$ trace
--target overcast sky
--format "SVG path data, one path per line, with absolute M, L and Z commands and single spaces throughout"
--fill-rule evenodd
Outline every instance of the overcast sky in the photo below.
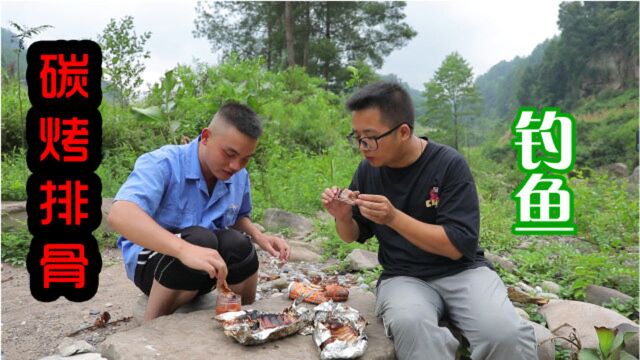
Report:
M 419 34 L 404 47 L 394 51 L 387 58 L 380 72 L 384 74 L 394 73 L 418 90 L 423 90 L 423 84 L 430 79 L 445 57 L 453 51 L 458 51 L 471 65 L 476 76 L 484 73 L 492 66 L 500 61 L 530 54 L 536 45 L 559 33 L 556 23 L 559 1 L 472 1 L 408 2 L 406 9 L 407 21 Z M 33 40 L 82 39 L 88 38 L 95 39 L 111 18 L 121 19 L 124 15 L 132 15 L 139 34 L 147 30 L 153 32 L 147 47 L 152 57 L 146 61 L 147 69 L 144 74 L 145 83 L 156 82 L 162 74 L 179 63 L 188 64 L 195 58 L 214 64 L 219 60 L 211 51 L 207 40 L 193 38 L 196 0 L 114 1 L 73 1 L 69 0 L 29 1 L 3 1 L 1 5 L 2 27 L 8 28 L 11 21 L 31 27 L 47 24 L 55 26 Z

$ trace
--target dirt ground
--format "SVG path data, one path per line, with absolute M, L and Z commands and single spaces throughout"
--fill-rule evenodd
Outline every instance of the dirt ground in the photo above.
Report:
M 57 301 L 46 303 L 37 301 L 32 297 L 29 287 L 29 275 L 26 268 L 2 264 L 1 275 L 1 323 L 2 341 L 1 348 L 3 360 L 24 359 L 36 359 L 57 353 L 57 347 L 66 335 L 94 323 L 100 312 L 107 311 L 111 316 L 111 322 L 133 315 L 133 307 L 141 293 L 126 276 L 119 249 L 107 249 L 102 252 L 103 267 L 100 276 L 100 283 L 96 294 L 90 301 L 74 303 L 61 296 Z M 101 342 L 109 334 L 137 326 L 134 320 L 94 331 L 83 331 L 72 337 L 94 343 Z

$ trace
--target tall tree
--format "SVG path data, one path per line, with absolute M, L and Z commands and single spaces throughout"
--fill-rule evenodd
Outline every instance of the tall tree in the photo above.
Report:
M 133 16 L 126 16 L 117 22 L 112 18 L 105 28 L 102 33 L 98 35 L 98 42 L 102 49 L 105 78 L 109 83 L 108 88 L 116 91 L 121 108 L 127 106 L 132 99 L 137 95 L 137 90 L 143 81 L 141 74 L 145 71 L 144 59 L 150 58 L 150 52 L 145 50 L 145 45 L 147 41 L 151 36 L 151 32 L 146 32 L 138 36 L 134 29 Z
M 474 84 L 472 69 L 468 64 L 456 51 L 447 56 L 436 72 L 432 80 L 425 84 L 425 89 L 423 93 L 427 110 L 427 119 L 442 129 L 450 129 L 453 137 L 452 146 L 458 150 L 461 136 L 461 125 L 464 121 L 481 114 L 481 98 Z
M 349 72 L 345 70 L 347 65 L 362 61 L 378 69 L 383 65 L 383 58 L 397 48 L 404 46 L 416 33 L 410 26 L 403 22 L 405 2 L 219 2 L 207 3 L 200 1 L 196 8 L 198 14 L 195 24 L 194 36 L 208 38 L 214 51 L 221 51 L 225 56 L 232 52 L 238 53 L 242 59 L 260 56 L 266 57 L 268 69 L 281 69 L 295 65 L 304 67 L 309 74 L 324 77 L 329 85 L 340 88 L 349 78 Z
M 27 27 L 27 26 L 18 24 L 10 20 L 10 25 L 17 31 L 17 35 L 12 36 L 18 40 L 18 47 L 15 51 L 17 55 L 17 66 L 18 86 L 18 90 L 19 110 L 21 119 L 23 118 L 22 111 L 21 86 L 21 80 L 22 75 L 20 71 L 20 57 L 21 53 L 24 49 L 24 43 L 25 39 L 29 39 L 32 37 L 49 28 L 54 28 L 50 25 L 45 25 L 34 27 Z

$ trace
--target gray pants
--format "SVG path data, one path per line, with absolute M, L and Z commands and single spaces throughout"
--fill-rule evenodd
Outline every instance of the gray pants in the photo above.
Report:
M 438 326 L 438 321 L 446 314 L 453 324 L 461 330 L 470 343 L 472 360 L 487 359 L 496 360 L 537 359 L 536 341 L 533 327 L 522 320 L 517 314 L 507 295 L 507 291 L 498 275 L 486 266 L 464 271 L 455 275 L 426 282 L 416 278 L 402 276 L 386 279 L 380 282 L 377 292 L 376 311 L 377 316 L 382 318 L 388 336 L 393 338 L 397 359 L 454 359 L 459 343 L 447 328 Z

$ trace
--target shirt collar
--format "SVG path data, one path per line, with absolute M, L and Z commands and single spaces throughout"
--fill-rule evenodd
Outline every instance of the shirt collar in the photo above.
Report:
M 197 180 L 201 178 L 204 180 L 204 178 L 198 157 L 198 149 L 201 138 L 200 134 L 196 139 L 192 140 L 187 146 L 186 171 L 184 176 L 188 179 L 192 179 Z M 226 184 L 231 184 L 232 180 L 235 175 L 234 173 L 229 179 L 222 181 Z

